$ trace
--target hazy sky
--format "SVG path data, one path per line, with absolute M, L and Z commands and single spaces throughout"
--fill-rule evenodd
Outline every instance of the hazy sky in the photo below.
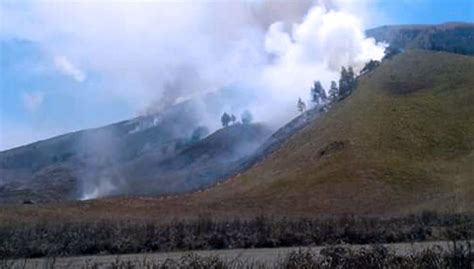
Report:
M 269 1 L 259 0 L 242 2 L 234 1 L 194 1 L 166 2 L 146 1 L 138 4 L 110 1 L 2 1 L 0 3 L 0 150 L 9 148 L 66 132 L 103 125 L 133 117 L 151 107 L 159 109 L 206 91 L 243 81 L 252 81 L 251 85 L 258 85 L 268 90 L 265 94 L 278 94 L 277 103 L 293 92 L 286 88 L 292 82 L 273 79 L 288 72 L 302 73 L 306 70 L 317 72 L 325 84 L 335 77 L 330 65 L 353 64 L 378 54 L 378 48 L 360 34 L 363 29 L 386 24 L 408 24 L 439 23 L 449 21 L 474 21 L 474 0 L 372 0 Z M 345 38 L 328 31 L 342 32 L 349 35 L 348 53 L 337 58 L 324 56 L 323 51 L 331 50 L 329 39 Z M 308 77 L 303 74 L 297 80 L 307 83 Z M 302 56 L 311 58 L 313 62 L 305 63 Z M 312 42 L 313 37 L 323 41 Z M 309 9 L 317 5 L 322 9 Z

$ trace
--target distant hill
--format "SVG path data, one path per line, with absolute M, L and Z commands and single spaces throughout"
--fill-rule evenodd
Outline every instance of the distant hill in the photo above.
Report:
M 72 200 L 81 198 L 83 191 L 107 181 L 114 180 L 111 168 L 131 161 L 145 154 L 154 156 L 159 160 L 173 155 L 176 147 L 186 139 L 197 125 L 197 120 L 188 114 L 182 115 L 176 111 L 171 110 L 166 113 L 159 115 L 140 116 L 134 119 L 113 124 L 99 128 L 80 131 L 63 135 L 5 151 L 0 152 L 0 202 L 17 202 L 24 199 L 38 201 Z M 180 111 L 190 108 L 189 104 L 183 104 L 176 110 Z M 164 151 L 165 147 L 174 150 Z
M 24 201 L 43 202 L 83 199 L 114 195 L 153 194 L 173 193 L 207 186 L 229 171 L 230 163 L 235 161 L 239 154 L 243 157 L 258 146 L 262 139 L 270 135 L 269 130 L 260 125 L 236 126 L 219 131 L 215 135 L 225 141 L 225 133 L 229 139 L 223 147 L 217 148 L 215 154 L 219 153 L 228 157 L 218 165 L 196 174 L 186 174 L 184 169 L 179 169 L 179 173 L 171 174 L 165 166 L 166 162 L 181 160 L 187 158 L 187 154 L 198 151 L 194 150 L 201 143 L 209 143 L 215 136 L 211 136 L 205 141 L 192 141 L 193 131 L 204 124 L 199 115 L 204 104 L 210 114 L 219 115 L 220 103 L 226 103 L 230 97 L 235 104 L 234 90 L 227 89 L 207 96 L 202 100 L 190 100 L 174 106 L 162 113 L 143 116 L 94 129 L 84 130 L 55 137 L 16 148 L 0 152 L 0 203 L 16 203 Z M 234 145 L 242 151 L 232 151 Z M 196 170 L 197 161 L 192 168 Z M 240 97 L 243 103 L 245 98 Z
M 474 55 L 474 23 L 456 23 L 452 22 L 438 25 L 406 25 L 384 26 L 371 29 L 366 31 L 367 36 L 375 38 L 379 42 L 384 41 L 397 48 L 404 49 L 424 49 L 429 50 L 444 51 L 461 54 L 470 55 Z

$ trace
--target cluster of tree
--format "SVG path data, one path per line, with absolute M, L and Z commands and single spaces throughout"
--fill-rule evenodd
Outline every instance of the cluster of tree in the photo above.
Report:
M 339 83 L 339 88 L 336 81 L 331 81 L 330 87 L 327 94 L 320 81 L 315 81 L 313 86 L 311 89 L 311 101 L 317 106 L 323 106 L 329 103 L 332 103 L 336 101 L 341 98 L 345 98 L 353 92 L 357 85 L 357 79 L 354 72 L 352 67 L 349 66 L 348 68 L 344 67 L 341 68 Z M 306 104 L 299 97 L 297 104 L 298 111 L 302 113 L 306 112 Z M 370 65 L 366 69 L 372 70 L 380 64 L 376 61 L 371 61 L 366 65 Z
M 229 114 L 226 112 L 225 111 L 221 117 L 221 122 L 223 127 L 227 127 L 231 124 L 233 124 L 235 123 L 236 119 L 235 115 L 231 114 Z
M 230 125 L 237 123 L 237 119 L 235 115 L 233 114 L 229 114 L 226 112 L 225 111 L 221 117 L 221 122 L 223 127 L 227 127 Z M 241 122 L 244 124 L 249 124 L 252 122 L 253 118 L 253 117 L 250 111 L 248 110 L 246 110 L 242 113 L 241 118 Z
M 339 83 L 339 96 L 343 98 L 346 97 L 351 94 L 356 87 L 357 85 L 357 80 L 356 78 L 352 67 L 347 67 L 349 68 L 342 67 L 341 72 Z

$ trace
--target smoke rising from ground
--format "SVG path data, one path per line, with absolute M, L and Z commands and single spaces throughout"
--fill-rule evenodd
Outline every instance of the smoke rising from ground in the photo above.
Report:
M 308 101 L 311 86 L 314 80 L 320 80 L 327 90 L 332 79 L 337 81 L 341 66 L 353 66 L 358 72 L 366 61 L 383 58 L 384 45 L 364 36 L 364 18 L 368 16 L 366 6 L 370 1 L 331 0 L 319 1 L 257 1 L 127 2 L 32 2 L 26 7 L 13 4 L 0 7 L 5 19 L 1 34 L 38 42 L 48 53 L 60 72 L 70 76 L 78 82 L 93 80 L 98 89 L 91 98 L 113 98 L 122 100 L 141 114 L 160 113 L 182 101 L 193 99 L 201 109 L 192 112 L 200 115 L 198 124 L 206 126 L 213 130 L 219 127 L 219 118 L 224 111 L 238 115 L 247 109 L 252 112 L 255 120 L 279 127 L 297 114 L 296 103 L 299 97 Z M 237 94 L 217 102 L 200 102 L 206 95 L 218 93 L 221 89 L 231 87 Z M 95 149 L 105 151 L 97 156 L 108 156 L 117 150 L 112 146 Z M 87 177 L 100 178 L 105 176 L 93 174 Z M 98 190 L 93 187 L 88 190 L 92 194 Z M 105 188 L 112 189 L 112 185 L 106 183 Z

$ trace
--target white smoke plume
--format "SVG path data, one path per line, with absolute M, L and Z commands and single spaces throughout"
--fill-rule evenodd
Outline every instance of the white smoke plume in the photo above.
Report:
M 261 82 L 273 98 L 272 105 L 277 104 L 287 107 L 276 111 L 291 111 L 292 106 L 296 114 L 295 104 L 298 97 L 307 98 L 312 84 L 314 80 L 320 80 L 327 90 L 331 80 L 337 80 L 342 66 L 353 66 L 356 72 L 361 70 L 364 64 L 372 59 L 379 60 L 384 56 L 385 44 L 376 44 L 374 39 L 365 37 L 362 21 L 354 15 L 340 10 L 327 9 L 324 5 L 316 5 L 309 10 L 302 22 L 291 25 L 286 25 L 281 22 L 273 23 L 266 34 L 265 43 L 266 52 L 273 56 L 273 61 L 262 69 Z M 264 111 L 269 107 L 259 107 Z M 284 118 L 285 114 L 280 116 Z
M 160 1 L 128 2 L 92 1 L 78 2 L 30 2 L 27 6 L 10 4 L 1 7 L 5 20 L 2 34 L 37 41 L 53 55 L 62 55 L 60 59 L 51 59 L 78 81 L 83 81 L 86 73 L 99 77 L 101 85 L 97 93 L 98 97 L 114 96 L 125 100 L 138 111 L 159 111 L 179 101 L 236 83 L 250 85 L 259 97 L 259 108 L 266 99 L 279 112 L 277 105 L 287 99 L 291 103 L 309 89 L 312 80 L 321 80 L 326 87 L 331 79 L 335 79 L 341 65 L 359 65 L 371 58 L 381 58 L 382 48 L 363 36 L 364 25 L 357 15 L 368 16 L 364 12 L 369 1 L 334 0 L 313 2 L 307 1 L 196 1 L 164 2 Z M 81 69 L 74 68 L 72 62 Z
M 113 1 L 87 1 L 81 2 L 53 1 L 0 4 L 0 13 L 3 18 L 0 37 L 13 37 L 37 42 L 51 57 L 59 71 L 70 76 L 79 82 L 95 83 L 97 89 L 93 98 L 109 98 L 123 101 L 140 113 L 160 112 L 183 100 L 194 99 L 201 108 L 201 124 L 213 129 L 218 128 L 220 115 L 225 111 L 239 116 L 246 108 L 252 112 L 255 120 L 279 127 L 297 114 L 296 102 L 299 97 L 308 100 L 312 81 L 319 80 L 327 89 L 331 80 L 337 80 L 341 66 L 353 66 L 357 72 L 370 59 L 382 59 L 384 46 L 364 36 L 365 23 L 371 16 L 369 0 L 274 1 L 268 0 L 249 1 L 145 1 L 141 2 Z M 208 93 L 216 92 L 225 87 L 235 87 L 240 94 L 224 101 L 215 103 L 211 109 L 208 104 L 199 105 L 199 101 Z M 108 183 L 89 187 L 89 196 L 82 198 L 92 198 L 105 191 L 96 188 L 111 190 L 113 186 Z M 106 176 L 91 174 L 91 178 Z

